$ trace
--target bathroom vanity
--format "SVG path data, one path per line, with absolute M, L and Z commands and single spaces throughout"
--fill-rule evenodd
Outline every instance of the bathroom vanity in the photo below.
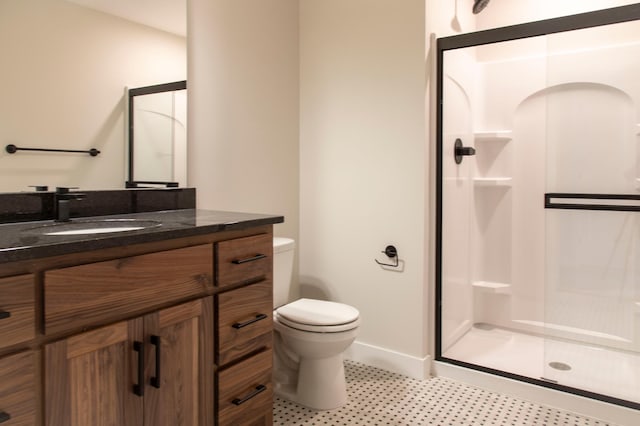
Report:
M 111 424 L 126 425 L 268 425 L 272 423 L 272 225 L 283 221 L 283 217 L 185 209 L 78 219 L 77 234 L 51 221 L 0 225 L 0 425 L 77 426 Z M 126 221 L 145 223 L 141 229 L 98 233 L 106 218 L 119 226 Z

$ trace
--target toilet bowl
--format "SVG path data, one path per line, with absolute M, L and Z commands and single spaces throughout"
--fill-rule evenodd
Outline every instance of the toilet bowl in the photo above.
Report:
M 305 298 L 288 303 L 283 303 L 283 295 L 289 292 L 291 273 L 284 274 L 279 268 L 289 266 L 278 262 L 279 255 L 291 252 L 291 267 L 293 254 L 293 240 L 276 238 L 274 242 L 274 313 L 274 388 L 277 395 L 312 409 L 325 410 L 336 408 L 347 403 L 347 395 L 342 354 L 352 343 L 357 336 L 360 319 L 358 310 L 346 304 Z M 286 287 L 287 291 L 282 291 L 282 286 Z

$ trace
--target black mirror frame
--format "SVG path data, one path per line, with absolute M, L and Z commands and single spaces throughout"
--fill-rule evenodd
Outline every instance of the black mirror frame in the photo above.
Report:
M 137 181 L 134 180 L 134 127 L 134 100 L 135 96 L 147 95 L 150 94 L 183 90 L 187 90 L 187 80 L 173 82 L 130 89 L 128 91 L 128 177 L 125 186 L 128 188 L 136 188 L 142 185 L 163 185 L 167 187 L 177 187 L 179 183 L 175 182 Z

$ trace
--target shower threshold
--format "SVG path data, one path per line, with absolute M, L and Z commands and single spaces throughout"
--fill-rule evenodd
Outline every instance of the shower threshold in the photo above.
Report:
M 640 371 L 640 354 L 628 351 L 623 351 L 592 345 L 529 334 L 482 323 L 473 327 L 442 355 L 446 358 L 545 381 L 638 403 L 640 403 L 640 375 L 634 372 Z

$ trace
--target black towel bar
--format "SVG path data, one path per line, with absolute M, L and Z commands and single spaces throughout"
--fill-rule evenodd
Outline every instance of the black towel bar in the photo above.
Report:
M 19 151 L 30 151 L 53 152 L 76 153 L 87 153 L 93 156 L 97 156 L 101 152 L 94 148 L 87 150 L 74 150 L 62 149 L 40 148 L 28 148 L 18 147 L 13 144 L 8 144 L 5 148 L 6 152 L 13 154 Z

